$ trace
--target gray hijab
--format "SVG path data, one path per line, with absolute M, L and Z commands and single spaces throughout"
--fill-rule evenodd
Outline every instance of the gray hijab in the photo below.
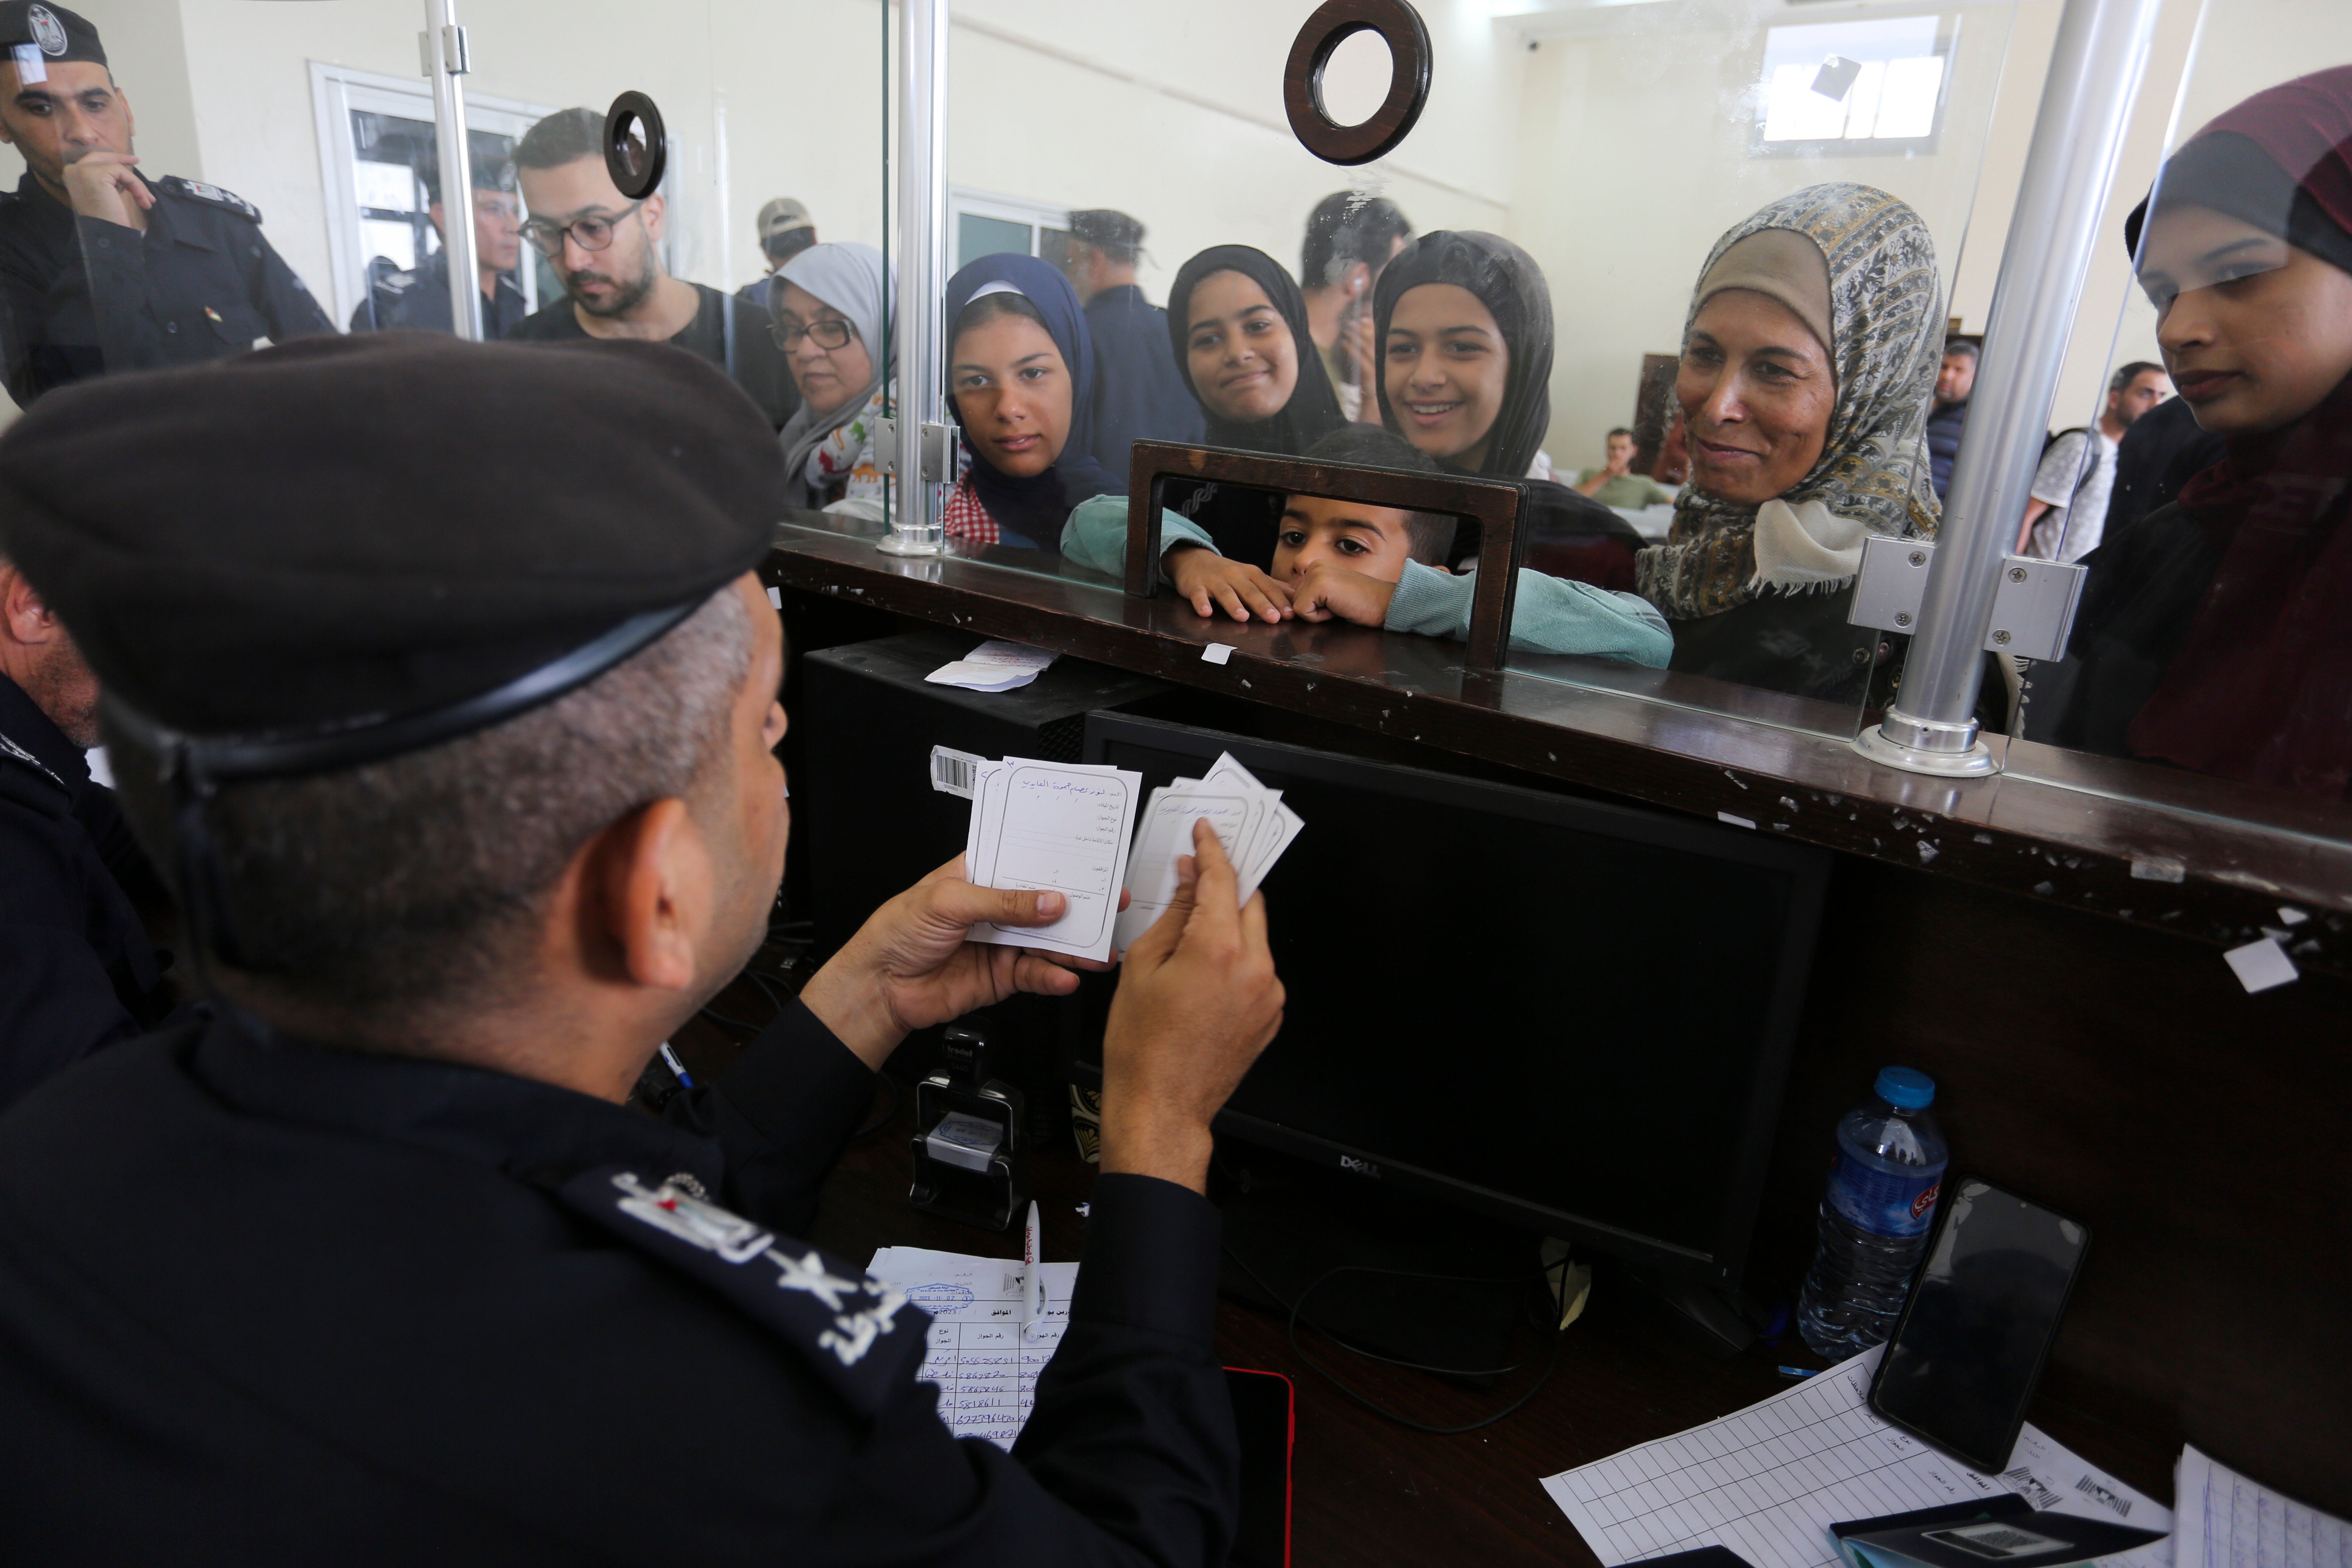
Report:
M 1931 486 L 1924 428 L 1939 365 L 1945 327 L 1932 239 L 1924 222 L 1906 205 L 1881 190 L 1850 182 L 1812 185 L 1773 202 L 1724 235 L 1708 258 L 1685 320 L 1685 337 L 1706 299 L 1725 287 L 1759 288 L 1782 300 L 1804 321 L 1820 309 L 1814 289 L 1776 289 L 1766 274 L 1737 277 L 1738 258 L 1721 271 L 1727 251 L 1765 231 L 1788 231 L 1816 247 L 1826 276 L 1830 358 L 1837 375 L 1836 399 L 1822 454 L 1813 468 L 1779 500 L 1796 507 L 1817 501 L 1832 517 L 1864 532 L 1932 539 L 1940 509 Z M 1758 578 L 1757 509 L 1706 495 L 1694 482 L 1682 489 L 1666 544 L 1643 550 L 1636 561 L 1637 590 L 1673 619 L 1719 614 L 1772 589 Z M 1847 579 L 1822 578 L 1808 585 L 1827 590 Z M 1769 264 L 1782 259 L 1750 250 L 1742 253 Z
M 868 384 L 828 414 L 817 415 L 804 404 L 791 417 L 778 436 L 785 456 L 788 499 L 797 504 L 813 504 L 805 470 L 811 456 L 826 437 L 858 416 L 888 380 L 892 348 L 888 329 L 895 273 L 877 247 L 855 242 L 817 244 L 793 256 L 776 274 L 779 279 L 795 284 L 851 321 L 872 360 L 875 373 Z M 782 290 L 772 289 L 772 300 Z

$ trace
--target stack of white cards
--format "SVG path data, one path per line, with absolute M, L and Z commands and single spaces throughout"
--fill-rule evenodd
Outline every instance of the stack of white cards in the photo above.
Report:
M 1222 755 L 1202 780 L 1183 779 L 1153 791 L 1146 805 L 1126 870 L 1130 906 L 1117 917 L 1115 944 L 1123 951 L 1154 923 L 1174 898 L 1177 887 L 1177 858 L 1193 853 L 1192 822 L 1207 820 L 1239 875 L 1239 900 L 1244 905 L 1303 826 L 1301 819 L 1282 802 L 1281 792 L 1267 789 L 1229 753 Z
M 927 682 L 959 686 L 974 691 L 993 692 L 1012 690 L 1030 684 L 1059 657 L 1049 652 L 1003 640 L 988 640 L 961 658 L 928 674 Z
M 981 887 L 1062 891 L 1069 903 L 1062 918 L 1044 928 L 973 927 L 971 940 L 1047 950 L 1099 961 L 1130 945 L 1163 913 L 1176 894 L 1178 857 L 1192 853 L 1192 822 L 1208 820 L 1238 873 L 1240 900 L 1245 903 L 1304 825 L 1296 814 L 1227 753 L 1201 780 L 1181 779 L 1141 800 L 1141 773 L 1109 767 L 1008 758 L 994 762 L 973 760 L 965 877 Z M 1122 885 L 1132 894 L 1129 910 L 1117 911 Z

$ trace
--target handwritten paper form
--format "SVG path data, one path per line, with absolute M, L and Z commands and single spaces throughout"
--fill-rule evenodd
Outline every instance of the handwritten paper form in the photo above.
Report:
M 2352 1568 L 2352 1525 L 2283 1497 L 2222 1467 L 2192 1447 L 2185 1447 L 2177 1469 L 2175 1568 Z
M 1021 1321 L 1026 1275 L 1023 1263 L 910 1247 L 886 1247 L 877 1251 L 867 1271 L 875 1278 L 896 1286 L 932 1317 L 920 1379 L 940 1386 L 940 1415 L 956 1436 L 981 1436 L 1009 1449 L 1034 1405 L 1035 1382 L 1063 1336 L 1079 1265 L 1074 1262 L 1038 1265 L 1045 1288 L 1045 1310 L 1025 1334 Z
M 966 877 L 976 885 L 1003 889 L 1060 890 L 1069 900 L 1063 917 L 1044 928 L 972 927 L 971 941 L 1045 949 L 1099 961 L 1109 957 L 1123 871 L 1142 774 L 1112 768 L 1008 758 L 978 764 L 966 853 Z
M 2151 1530 L 2171 1530 L 2169 1510 L 2071 1453 L 2029 1424 L 2021 1434 L 2009 1470 L 1998 1478 L 1982 1476 L 1885 1424 L 1866 1407 L 1867 1389 L 1880 1352 L 1876 1348 L 1727 1417 L 1545 1479 L 1542 1485 L 1605 1564 L 1618 1564 L 1711 1544 L 1726 1545 L 1758 1568 L 1834 1568 L 1839 1561 L 1828 1525 L 2015 1492 L 2044 1510 L 2120 1521 Z M 2168 1541 L 2105 1560 L 2120 1568 L 2173 1568 Z

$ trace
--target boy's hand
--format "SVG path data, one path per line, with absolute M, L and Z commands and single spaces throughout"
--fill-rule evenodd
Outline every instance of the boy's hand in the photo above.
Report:
M 1261 619 L 1272 625 L 1287 617 L 1293 595 L 1290 586 L 1245 563 L 1234 562 L 1199 545 L 1185 543 L 1173 548 L 1164 556 L 1164 570 L 1179 594 L 1201 616 L 1213 616 L 1220 605 L 1236 622 Z
M 1269 952 L 1264 894 L 1239 907 L 1236 876 L 1213 829 L 1195 822 L 1192 856 L 1178 858 L 1178 891 L 1165 913 L 1124 953 L 1125 967 L 1104 1032 L 1101 1170 L 1152 1175 L 1205 1192 L 1213 1118 L 1280 1026 L 1286 996 Z
M 1332 563 L 1319 562 L 1312 564 L 1289 588 L 1293 611 L 1300 618 L 1315 623 L 1339 618 L 1371 627 L 1383 626 L 1397 585 Z

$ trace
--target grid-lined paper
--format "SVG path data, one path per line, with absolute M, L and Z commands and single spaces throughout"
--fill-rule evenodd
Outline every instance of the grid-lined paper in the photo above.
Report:
M 2352 1568 L 2352 1525 L 2289 1500 L 2233 1472 L 2190 1447 L 2185 1448 L 2178 1468 L 2179 1568 Z
M 2042 1506 L 2088 1515 L 2112 1511 L 2092 1494 L 2123 1500 L 2134 1525 L 2169 1530 L 2164 1509 L 2088 1465 L 2029 1426 L 2021 1436 L 2011 1471 L 1997 1479 L 1978 1474 L 1886 1425 L 1866 1408 L 1866 1394 L 1878 1352 L 1874 1350 L 1719 1421 L 1624 1451 L 1604 1461 L 1549 1478 L 1542 1484 L 1604 1563 L 1618 1564 L 1711 1544 L 1726 1545 L 1756 1568 L 1832 1568 L 1838 1561 L 1829 1524 L 2019 1492 Z M 2169 1568 L 2170 1552 L 2160 1543 L 2110 1561 L 2136 1568 Z

